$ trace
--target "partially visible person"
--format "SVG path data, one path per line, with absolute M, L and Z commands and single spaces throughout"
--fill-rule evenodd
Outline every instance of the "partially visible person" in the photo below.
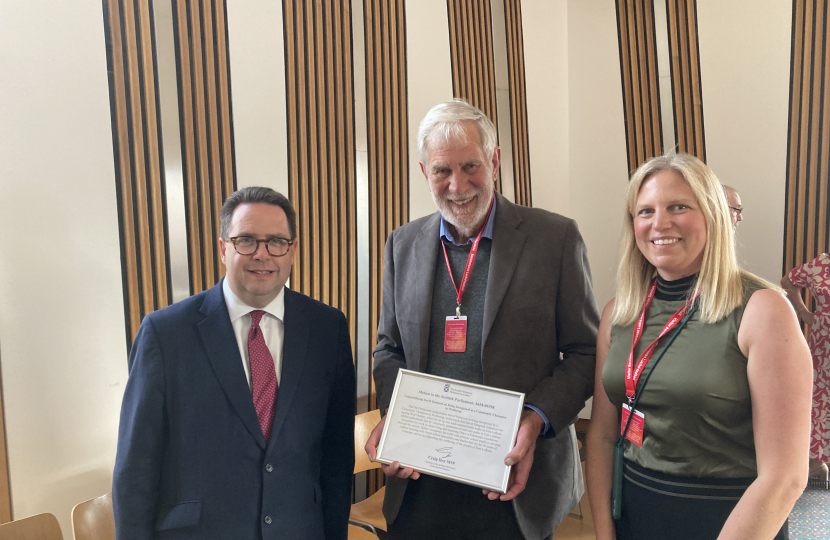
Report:
M 212 288 L 145 317 L 130 352 L 130 371 L 122 405 L 113 486 L 115 532 L 117 540 L 183 539 L 346 540 L 354 459 L 355 379 L 347 321 L 341 312 L 285 287 L 297 247 L 295 212 L 287 198 L 269 188 L 249 186 L 230 195 L 220 210 L 221 231 L 217 247 L 228 274 Z
M 424 474 L 396 463 L 381 467 L 388 478 L 383 506 L 390 540 L 541 540 L 549 538 L 558 524 L 576 506 L 584 490 L 573 422 L 592 391 L 598 318 L 585 246 L 574 220 L 539 209 L 515 205 L 493 190 L 500 158 L 495 127 L 483 112 L 462 100 L 437 105 L 422 119 L 418 134 L 421 168 L 438 211 L 392 231 L 386 243 L 383 283 L 383 302 L 373 371 L 379 408 L 386 412 L 400 368 L 526 393 L 526 400 L 514 448 L 505 456 L 496 456 L 512 467 L 507 492 L 502 494 Z M 459 313 L 467 319 L 464 344 L 450 343 L 445 332 L 447 317 Z M 374 460 L 385 421 L 385 416 L 369 437 L 365 450 Z
M 814 377 L 812 405 L 812 431 L 810 439 L 810 450 L 809 475 L 823 483 L 824 487 L 828 487 L 828 461 L 830 461 L 830 254 L 822 253 L 810 262 L 794 268 L 782 278 L 781 282 L 799 318 L 811 327 L 808 343 L 812 354 Z M 816 303 L 816 310 L 812 311 L 805 305 L 799 291 L 807 287 Z
M 787 517 L 806 484 L 811 382 L 809 352 L 792 309 L 777 287 L 737 267 L 728 206 L 718 180 L 705 164 L 685 153 L 650 159 L 633 174 L 627 192 L 616 296 L 604 309 L 599 330 L 595 392 L 587 445 L 588 488 L 598 540 L 787 539 Z M 624 441 L 621 517 L 615 521 L 610 510 L 614 444 L 620 436 L 622 404 L 628 404 L 642 391 L 635 409 L 643 415 L 641 431 L 630 431 L 632 441 Z
M 743 208 L 740 196 L 735 188 L 723 184 L 723 189 L 730 212 L 730 216 L 731 222 L 734 228 L 737 228 L 739 222 L 743 221 L 742 212 Z

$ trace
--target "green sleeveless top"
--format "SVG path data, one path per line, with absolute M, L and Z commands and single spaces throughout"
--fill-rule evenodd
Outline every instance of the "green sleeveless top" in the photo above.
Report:
M 697 311 L 657 365 L 642 394 L 637 409 L 645 415 L 643 447 L 639 447 L 629 441 L 625 441 L 625 458 L 647 468 L 668 474 L 692 477 L 744 478 L 757 476 L 750 393 L 747 375 L 747 360 L 738 346 L 737 335 L 747 301 L 760 286 L 744 280 L 744 302 L 725 318 L 714 324 L 701 323 Z M 622 404 L 626 402 L 624 374 L 634 328 L 633 324 L 626 327 L 613 326 L 611 332 L 611 344 L 602 374 L 603 387 L 620 415 Z M 635 350 L 635 361 L 646 347 L 657 337 L 668 320 L 685 302 L 686 294 L 672 295 L 669 287 L 678 282 L 659 282 L 657 294 L 647 313 L 643 335 Z M 638 383 L 642 384 L 651 365 L 676 330 L 672 330 L 660 340 Z M 683 279 L 683 293 L 694 277 Z

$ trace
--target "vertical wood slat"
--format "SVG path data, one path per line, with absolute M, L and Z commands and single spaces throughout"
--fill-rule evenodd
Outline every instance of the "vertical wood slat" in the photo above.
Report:
M 176 47 L 180 118 L 189 270 L 191 295 L 213 287 L 225 273 L 219 257 L 217 242 L 220 232 L 219 210 L 224 201 L 236 188 L 230 96 L 230 80 L 225 0 L 173 0 L 174 30 Z
M 653 148 L 658 148 L 662 150 L 662 123 L 660 107 L 659 82 L 659 69 L 654 65 L 649 65 L 646 78 L 649 90 L 649 95 L 650 111 L 649 109 L 651 143 Z M 646 56 L 649 58 L 657 58 L 656 45 L 655 15 L 654 15 L 652 2 L 645 2 L 644 23 L 646 25 L 650 24 L 651 28 L 644 27 L 646 42 Z
M 492 27 L 489 0 L 447 0 L 450 37 L 451 58 L 453 77 L 453 92 L 454 96 L 463 98 L 486 114 L 497 128 L 498 133 Z M 501 191 L 501 174 L 496 177 L 496 190 Z
M 387 237 L 396 228 L 408 222 L 409 195 L 408 134 L 406 83 L 406 55 L 403 0 L 364 0 L 364 35 L 365 49 L 369 211 L 369 326 L 371 333 L 370 343 L 372 350 L 376 344 L 375 330 L 379 323 L 382 298 L 382 284 L 384 249 Z M 383 476 L 374 471 L 368 475 L 368 494 L 374 493 L 383 483 Z M 377 407 L 375 389 L 370 362 L 367 366 L 370 383 L 370 410 Z
M 678 152 L 685 152 L 696 156 L 702 161 L 706 161 L 704 122 L 697 27 L 696 0 L 667 0 L 667 9 L 669 45 L 672 81 L 673 110 Z
M 631 72 L 633 113 L 635 117 L 636 137 L 634 141 L 637 151 L 637 155 L 642 157 L 640 161 L 647 158 L 649 153 L 656 153 L 647 151 L 645 133 L 648 127 L 642 114 L 643 100 L 648 97 L 641 85 L 640 72 L 641 68 L 639 51 L 642 47 L 641 36 L 637 31 L 637 13 L 636 9 L 637 3 L 629 0 L 627 5 L 629 10 L 628 19 L 629 44 L 631 48 L 628 52 L 631 65 Z
M 120 236 L 127 344 L 129 348 L 144 316 L 152 311 L 168 306 L 172 301 L 167 244 L 165 191 L 160 140 L 160 124 L 155 66 L 155 40 L 152 28 L 151 6 L 149 0 L 103 0 L 113 140 Z
M 199 260 L 195 259 L 195 253 L 191 253 L 190 268 L 200 263 L 203 267 L 203 284 L 191 284 L 192 292 L 198 292 L 200 287 L 207 289 L 218 280 L 213 242 L 209 240 L 211 236 L 211 183 L 208 147 L 208 132 L 205 89 L 205 61 L 202 43 L 202 23 L 200 15 L 201 7 L 199 0 L 178 0 L 187 4 L 189 32 L 191 38 L 188 44 L 191 49 L 191 65 L 187 66 L 190 70 L 194 115 L 195 153 L 197 157 L 196 185 L 198 197 L 192 202 L 198 210 L 199 222 L 199 246 L 202 256 Z M 189 236 L 195 231 L 188 231 Z M 183 28 L 179 27 L 178 31 L 182 32 Z
M 142 88 L 139 63 L 142 51 L 139 51 L 141 33 L 136 27 L 135 6 L 130 2 L 122 12 L 123 37 L 127 45 L 125 60 L 126 78 L 130 83 L 130 98 L 127 104 L 131 120 L 131 125 L 128 136 L 131 142 L 133 175 L 134 180 L 132 184 L 137 256 L 139 276 L 151 276 L 150 250 L 147 240 L 149 228 L 149 219 L 145 178 L 148 172 L 145 162 L 144 128 Z M 141 293 L 140 301 L 143 306 L 153 305 L 153 290 L 144 282 L 145 287 L 140 287 Z
M 356 342 L 356 214 L 353 84 L 350 4 L 348 0 L 323 0 L 312 2 L 283 1 L 286 67 L 289 197 L 297 212 L 297 229 L 299 248 L 292 271 L 291 288 L 342 310 L 347 317 L 353 346 Z
M 504 0 L 509 89 L 510 99 L 510 112 L 513 153 L 513 166 L 515 194 L 515 203 L 532 207 L 528 129 L 526 93 L 525 70 L 521 8 L 521 0 Z
M 807 202 L 805 216 L 807 224 L 816 224 L 816 207 L 813 203 L 818 195 L 819 185 L 815 181 L 819 172 L 819 145 L 821 141 L 820 129 L 822 120 L 822 101 L 819 96 L 810 112 L 810 126 L 808 144 L 808 154 L 810 158 L 806 170 L 807 185 L 805 201 Z M 811 68 L 811 87 L 820 89 L 821 85 L 824 62 L 823 46 L 824 40 L 824 1 L 819 1 L 815 3 L 814 24 L 814 56 Z M 805 229 L 804 240 L 808 250 L 816 248 L 816 227 L 808 225 Z M 817 254 L 813 251 L 813 258 Z
M 403 26 L 404 9 L 402 0 L 364 0 L 367 96 L 367 133 L 369 168 L 370 274 L 370 328 L 377 328 L 380 314 L 384 247 L 387 236 L 395 229 L 408 221 L 408 168 L 405 70 L 399 68 L 399 63 L 405 63 L 405 37 Z M 372 335 L 372 347 L 376 343 Z
M 830 251 L 828 208 L 830 201 L 828 186 L 830 155 L 830 40 L 827 35 L 830 18 L 828 0 L 793 0 L 793 21 L 789 129 L 787 160 L 787 178 L 785 212 L 785 237 L 782 269 L 784 273 L 815 258 L 818 254 Z M 810 293 L 804 290 L 805 303 L 811 307 L 812 301 Z
M 616 0 L 618 40 L 620 57 L 620 70 L 622 83 L 628 164 L 628 168 L 631 173 L 645 160 L 663 153 L 661 118 L 659 103 L 659 86 L 658 69 L 655 39 L 655 23 L 652 3 L 635 0 Z
M 207 134 L 205 142 L 208 149 L 210 178 L 209 220 L 206 220 L 212 230 L 217 232 L 213 237 L 213 242 L 205 242 L 205 252 L 209 253 L 207 249 L 208 244 L 216 252 L 213 257 L 214 263 L 215 280 L 217 283 L 224 272 L 221 268 L 220 258 L 216 239 L 220 228 L 219 219 L 219 213 L 223 202 L 226 196 L 224 193 L 221 166 L 222 159 L 219 143 L 219 117 L 216 82 L 218 78 L 216 68 L 215 34 L 219 33 L 219 29 L 215 27 L 216 21 L 214 17 L 214 0 L 202 0 L 201 4 L 203 51 L 205 98 Z
M 11 491 L 10 487 L 8 457 L 5 422 L 2 405 L 0 408 L 0 524 L 7 523 L 12 521 Z M 0 404 L 4 403 L 1 390 L 0 393 Z
M 223 2 L 213 2 L 213 8 L 217 31 L 215 35 L 216 42 L 215 57 L 217 73 L 217 88 L 219 103 L 223 105 L 219 109 L 219 125 L 217 129 L 221 139 L 221 147 L 220 158 L 222 166 L 223 193 L 233 193 L 236 187 L 235 180 L 236 176 L 233 146 L 233 133 L 231 129 L 232 107 L 229 73 L 227 22 L 227 5 Z

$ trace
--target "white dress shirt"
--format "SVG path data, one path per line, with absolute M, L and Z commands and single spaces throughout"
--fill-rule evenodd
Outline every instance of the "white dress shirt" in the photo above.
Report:
M 260 322 L 260 327 L 265 342 L 274 360 L 276 377 L 278 385 L 281 377 L 281 367 L 283 354 L 284 332 L 284 286 L 275 299 L 264 308 L 265 313 Z M 251 387 L 251 374 L 248 350 L 248 337 L 251 325 L 251 317 L 250 313 L 256 309 L 247 305 L 233 293 L 226 278 L 223 282 L 223 291 L 224 297 L 239 350 L 249 387 Z

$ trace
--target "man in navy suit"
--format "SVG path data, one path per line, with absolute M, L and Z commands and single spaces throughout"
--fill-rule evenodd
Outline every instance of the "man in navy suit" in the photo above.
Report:
M 214 287 L 144 318 L 130 354 L 130 373 L 123 400 L 113 484 L 113 504 L 118 540 L 168 539 L 346 539 L 354 458 L 355 379 L 347 321 L 341 312 L 284 287 L 289 276 L 297 246 L 295 213 L 287 198 L 268 188 L 248 187 L 233 193 L 222 206 L 219 251 L 227 270 L 226 278 Z

